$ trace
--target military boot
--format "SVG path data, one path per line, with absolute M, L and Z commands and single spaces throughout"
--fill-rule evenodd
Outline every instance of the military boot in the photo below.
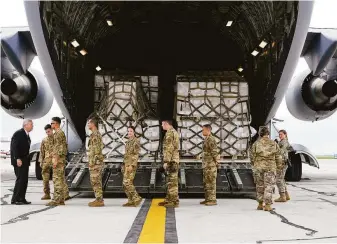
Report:
M 169 208 L 175 208 L 179 207 L 179 202 L 176 203 L 172 202 L 167 202 L 164 206 L 164 207 Z
M 135 201 L 134 202 L 134 206 L 136 207 L 140 205 L 142 201 L 142 198 L 141 197 Z
M 277 199 L 275 199 L 275 202 L 286 202 L 287 200 L 286 201 L 286 197 L 285 193 L 280 193 L 280 197 Z
M 88 206 L 91 207 L 100 207 L 104 206 L 104 202 L 105 201 L 96 199 L 93 201 L 88 203 Z
M 264 211 L 272 211 L 273 210 L 271 206 L 271 204 L 265 204 L 264 209 Z
M 207 203 L 207 200 L 203 200 L 205 201 L 201 201 L 200 204 L 203 205 Z
M 51 199 L 50 194 L 46 194 L 40 199 L 43 200 L 50 200 Z
M 208 201 L 204 204 L 207 206 L 212 206 L 217 205 L 217 201 Z
M 159 202 L 158 205 L 159 206 L 164 206 L 168 203 L 165 201 L 161 201 L 163 202 Z
M 289 199 L 290 201 L 290 196 L 288 192 L 286 190 L 285 194 L 287 202 Z
M 69 195 L 64 198 L 65 201 L 71 199 L 71 197 Z
M 60 202 L 52 201 L 48 203 L 47 202 L 46 206 L 54 206 L 65 205 L 64 202 Z
M 133 203 L 128 201 L 128 202 L 122 205 L 124 207 L 129 207 L 133 205 Z
M 259 202 L 257 209 L 258 210 L 263 210 L 263 202 Z

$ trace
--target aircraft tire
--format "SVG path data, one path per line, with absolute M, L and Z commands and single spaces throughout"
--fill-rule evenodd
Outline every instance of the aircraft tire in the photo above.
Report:
M 289 157 L 291 158 L 292 167 L 288 167 L 285 178 L 287 182 L 288 181 L 297 182 L 301 180 L 302 176 L 302 164 L 301 159 L 299 154 L 289 153 Z
M 37 160 L 35 164 L 35 173 L 36 177 L 38 180 L 42 180 L 42 168 L 41 168 L 39 163 L 38 160 Z

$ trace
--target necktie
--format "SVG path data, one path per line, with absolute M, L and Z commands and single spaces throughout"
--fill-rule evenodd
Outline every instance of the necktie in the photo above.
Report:
M 29 134 L 27 134 L 29 144 L 30 146 L 31 142 Z

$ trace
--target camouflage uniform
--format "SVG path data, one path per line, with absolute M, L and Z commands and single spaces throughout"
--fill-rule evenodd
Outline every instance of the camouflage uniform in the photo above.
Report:
M 167 130 L 164 138 L 163 145 L 163 160 L 167 165 L 166 172 L 167 170 L 167 178 L 166 176 L 167 184 L 167 192 L 164 203 L 170 205 L 175 205 L 175 206 L 179 204 L 178 189 L 178 180 L 179 158 L 179 136 L 176 130 L 172 127 L 171 129 Z
M 276 184 L 278 188 L 280 194 L 283 193 L 284 193 L 288 190 L 287 189 L 285 181 L 285 176 L 288 166 L 287 162 L 288 158 L 288 150 L 290 147 L 290 146 L 287 139 L 282 139 L 278 144 L 280 148 L 284 164 L 283 163 L 283 167 L 281 170 L 277 170 L 276 179 Z
M 102 153 L 103 148 L 104 146 L 102 141 L 102 137 L 98 130 L 96 130 L 91 133 L 88 145 L 89 149 L 89 164 L 90 180 L 95 196 L 96 200 L 101 201 L 103 200 L 102 181 L 102 173 L 104 166 L 104 157 Z
M 140 142 L 138 138 L 135 137 L 130 139 L 126 142 L 124 159 L 123 166 L 123 187 L 127 196 L 129 205 L 130 204 L 134 204 L 138 203 L 141 199 L 141 198 L 138 194 L 133 183 L 135 177 L 138 164 L 138 161 L 140 149 Z M 129 167 L 130 165 L 133 169 L 130 171 L 125 169 Z
M 203 167 L 203 181 L 205 193 L 205 203 L 210 202 L 215 202 L 216 200 L 216 186 L 217 170 L 218 162 L 217 164 L 218 150 L 216 140 L 212 135 L 210 135 L 205 138 L 203 146 L 202 169 Z
M 275 183 L 276 170 L 280 169 L 284 166 L 279 146 L 273 141 L 266 137 L 262 137 L 256 141 L 253 145 L 251 149 L 251 158 L 254 169 L 254 177 L 256 185 L 257 195 L 257 201 L 260 203 L 264 202 L 268 205 L 272 204 L 272 196 Z
M 42 141 L 40 148 L 40 153 L 39 160 L 42 170 L 43 185 L 45 196 L 45 197 L 49 196 L 49 200 L 50 198 L 50 187 L 49 183 L 50 177 L 50 172 L 52 168 L 52 160 L 53 140 L 53 136 L 46 136 Z
M 65 178 L 65 164 L 67 153 L 67 144 L 65 135 L 63 131 L 59 128 L 55 132 L 53 136 L 53 156 L 52 162 L 54 162 L 55 158 L 53 157 L 57 156 L 58 156 L 58 160 L 57 164 L 55 168 L 53 168 L 53 174 L 54 194 L 54 203 L 61 204 L 59 203 L 64 204 L 64 200 L 68 197 L 69 193 Z M 53 203 L 50 204 L 53 205 Z

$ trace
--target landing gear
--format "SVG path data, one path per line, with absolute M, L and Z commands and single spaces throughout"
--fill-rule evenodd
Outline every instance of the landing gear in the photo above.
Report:
M 295 181 L 297 182 L 301 180 L 302 174 L 302 163 L 300 155 L 292 152 L 290 152 L 289 155 L 292 165 L 291 167 L 288 167 L 285 177 L 286 180 L 289 181 Z

